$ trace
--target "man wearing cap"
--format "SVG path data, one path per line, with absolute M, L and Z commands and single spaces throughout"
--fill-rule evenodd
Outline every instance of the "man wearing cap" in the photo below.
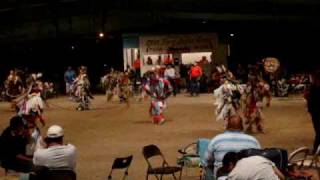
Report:
M 43 166 L 54 169 L 59 168 L 65 168 L 69 169 L 74 170 L 76 165 L 76 148 L 75 146 L 71 144 L 66 144 L 68 145 L 63 144 L 63 139 L 64 133 L 62 127 L 61 127 L 57 125 L 53 125 L 48 129 L 47 134 L 47 136 L 44 141 L 46 141 L 41 143 L 39 147 L 35 152 L 33 158 L 33 162 L 35 166 Z

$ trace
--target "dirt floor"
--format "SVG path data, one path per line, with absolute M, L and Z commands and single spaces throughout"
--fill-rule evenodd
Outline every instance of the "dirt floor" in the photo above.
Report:
M 149 101 L 147 100 L 141 103 L 133 101 L 130 108 L 123 104 L 116 102 L 106 103 L 106 96 L 96 96 L 92 103 L 90 111 L 79 112 L 75 110 L 76 104 L 70 101 L 65 97 L 49 100 L 50 107 L 45 110 L 45 114 L 48 126 L 54 124 L 61 125 L 65 130 L 65 139 L 67 143 L 72 143 L 77 147 L 78 151 L 77 175 L 79 180 L 98 180 L 106 179 L 114 158 L 125 156 L 132 154 L 134 158 L 131 166 L 129 172 L 130 179 L 135 179 L 140 180 L 145 178 L 146 170 L 147 165 L 142 155 L 142 147 L 149 144 L 155 144 L 159 146 L 170 164 L 175 165 L 178 155 L 177 150 L 185 145 L 195 141 L 199 138 L 211 138 L 224 131 L 223 127 L 221 122 L 216 122 L 214 114 L 213 99 L 212 95 L 204 94 L 197 97 L 188 97 L 185 95 L 179 95 L 169 99 L 166 115 L 168 120 L 165 124 L 160 126 L 152 124 L 148 112 Z M 299 147 L 304 146 L 312 147 L 314 134 L 309 114 L 306 112 L 306 108 L 304 100 L 298 97 L 293 98 L 277 99 L 273 99 L 271 107 L 263 109 L 266 117 L 265 125 L 266 129 L 266 134 L 253 134 L 260 142 L 263 147 L 281 147 L 289 150 L 289 152 Z M 15 114 L 10 109 L 9 104 L 2 102 L 0 105 L 0 129 L 1 131 L 8 125 L 10 117 Z M 183 173 L 183 179 L 196 179 L 197 171 L 191 169 L 188 174 Z M 0 170 L 0 176 L 3 176 L 3 170 Z M 41 131 L 46 133 L 46 128 Z

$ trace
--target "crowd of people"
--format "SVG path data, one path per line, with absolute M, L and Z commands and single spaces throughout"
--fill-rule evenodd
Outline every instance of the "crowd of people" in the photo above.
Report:
M 72 171 L 76 168 L 76 149 L 74 145 L 70 144 L 64 144 L 63 138 L 64 134 L 63 128 L 61 126 L 55 125 L 50 126 L 47 131 L 46 136 L 42 137 L 40 132 L 40 128 L 35 125 L 36 120 L 34 116 L 29 117 L 18 115 L 11 118 L 8 127 L 2 132 L 0 140 L 1 147 L 0 151 L 1 159 L 1 166 L 9 173 L 8 171 L 20 172 L 20 179 L 38 180 L 45 179 L 47 170 L 50 169 L 68 169 Z
M 217 135 L 210 141 L 205 153 L 204 164 L 207 178 L 220 180 L 227 179 L 234 180 L 245 179 L 249 180 L 254 179 L 272 180 L 285 179 L 283 171 L 271 160 L 258 154 L 244 155 L 244 150 L 253 149 L 261 149 L 261 145 L 256 138 L 246 133 L 252 131 L 254 124 L 258 132 L 265 133 L 264 124 L 264 117 L 262 112 L 264 100 L 266 98 L 266 107 L 270 106 L 272 94 L 277 91 L 278 96 L 281 88 L 291 89 L 295 91 L 306 90 L 305 97 L 308 103 L 308 109 L 311 115 L 316 135 L 314 145 L 314 151 L 318 148 L 320 141 L 319 111 L 316 110 L 320 105 L 320 73 L 316 73 L 312 79 L 307 75 L 293 75 L 288 82 L 288 87 L 283 79 L 279 80 L 275 89 L 272 78 L 266 78 L 261 64 L 250 66 L 246 71 L 240 64 L 235 74 L 223 65 L 215 65 L 211 73 L 211 79 L 203 81 L 203 77 L 207 75 L 203 70 L 202 63 L 209 63 L 205 61 L 200 61 L 191 65 L 186 76 L 187 84 L 186 88 L 192 97 L 200 95 L 201 83 L 207 83 L 208 87 L 212 87 L 215 103 L 216 120 L 224 122 L 225 132 Z M 62 126 L 54 125 L 49 127 L 45 137 L 41 137 L 41 129 L 47 124 L 43 115 L 46 103 L 45 84 L 41 81 L 42 73 L 34 73 L 25 79 L 20 77 L 19 72 L 15 70 L 10 73 L 5 83 L 5 94 L 10 98 L 17 113 L 10 121 L 8 126 L 1 135 L 0 143 L 1 166 L 7 169 L 23 172 L 31 179 L 41 176 L 42 168 L 66 168 L 74 171 L 76 164 L 76 147 L 70 144 L 63 144 L 64 132 Z M 165 66 L 157 65 L 139 77 L 140 70 L 137 66 L 124 72 L 117 71 L 112 69 L 101 78 L 101 87 L 105 90 L 108 102 L 116 95 L 120 102 L 130 105 L 129 100 L 134 94 L 139 94 L 139 101 L 149 96 L 151 100 L 149 110 L 153 124 L 162 125 L 166 120 L 164 112 L 167 107 L 166 101 L 171 95 L 176 96 L 181 90 L 180 80 L 183 76 L 177 71 L 173 62 L 168 60 Z M 66 93 L 72 101 L 78 102 L 77 110 L 89 110 L 90 99 L 94 99 L 90 91 L 91 85 L 88 76 L 87 66 L 80 66 L 77 74 L 70 66 L 64 74 L 66 86 Z M 53 84 L 47 83 L 50 88 Z M 250 167 L 250 171 L 245 170 Z

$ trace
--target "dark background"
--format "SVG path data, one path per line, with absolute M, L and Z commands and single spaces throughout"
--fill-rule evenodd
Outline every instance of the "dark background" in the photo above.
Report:
M 267 56 L 271 56 L 279 58 L 282 67 L 286 68 L 288 72 L 302 72 L 316 70 L 320 63 L 318 60 L 320 20 L 320 2 L 315 0 L 245 0 L 241 1 L 233 0 L 182 0 L 178 1 L 174 0 L 66 0 L 26 0 L 22 1 L 10 0 L 0 0 L 0 52 L 1 56 L 0 65 L 0 81 L 6 77 L 8 70 L 15 67 L 22 68 L 28 67 L 30 71 L 40 71 L 44 73 L 45 78 L 57 81 L 62 80 L 62 75 L 66 67 L 70 65 L 76 67 L 80 65 L 87 65 L 91 79 L 96 81 L 103 74 L 104 64 L 120 69 L 123 65 L 122 48 L 122 35 L 126 33 L 155 33 L 159 34 L 174 33 L 217 32 L 219 36 L 219 42 L 231 44 L 231 56 L 227 59 L 232 68 L 237 63 L 253 63 Z M 101 39 L 97 34 L 104 31 L 105 37 Z M 230 37 L 230 33 L 234 33 L 234 37 Z

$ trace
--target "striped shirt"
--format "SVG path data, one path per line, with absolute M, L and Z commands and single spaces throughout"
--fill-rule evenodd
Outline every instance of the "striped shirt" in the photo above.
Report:
M 246 149 L 252 148 L 259 149 L 261 148 L 259 142 L 252 136 L 242 133 L 244 132 L 236 131 L 225 131 L 225 132 L 214 137 L 209 144 L 207 150 L 205 154 L 205 165 L 207 166 L 211 164 L 214 159 L 214 173 L 215 175 L 217 171 L 221 166 L 222 168 L 222 162 L 224 155 L 228 152 L 237 152 Z

